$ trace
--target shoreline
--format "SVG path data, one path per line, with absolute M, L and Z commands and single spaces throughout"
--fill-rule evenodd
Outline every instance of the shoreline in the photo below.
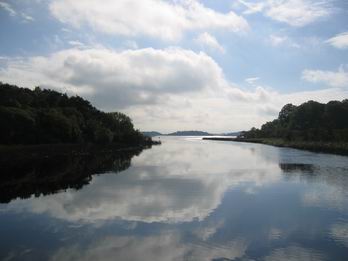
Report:
M 254 139 L 236 138 L 204 137 L 202 140 L 225 141 L 239 142 L 254 143 L 274 146 L 279 147 L 284 147 L 297 149 L 320 153 L 324 153 L 348 156 L 348 143 L 336 142 L 320 142 L 298 141 L 287 141 L 280 139 L 276 139 L 266 138 L 262 139 L 258 138 Z

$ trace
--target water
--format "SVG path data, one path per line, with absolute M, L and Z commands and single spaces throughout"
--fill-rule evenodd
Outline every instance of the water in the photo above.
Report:
M 7 260 L 182 260 L 348 260 L 348 158 L 344 157 L 255 144 L 209 141 L 185 137 L 161 137 L 163 144 L 141 152 L 86 158 L 47 162 L 25 168 L 7 169 L 0 193 L 0 259 Z

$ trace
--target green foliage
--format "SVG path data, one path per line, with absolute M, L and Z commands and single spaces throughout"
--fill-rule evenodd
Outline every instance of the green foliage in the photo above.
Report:
M 19 143 L 23 143 L 26 141 L 33 143 L 35 142 L 35 136 L 33 132 L 36 128 L 35 115 L 29 110 L 25 110 L 18 108 L 14 107 L 10 107 L 0 106 L 0 142 L 3 144 Z
M 107 113 L 102 112 L 93 107 L 89 102 L 78 96 L 69 97 L 65 94 L 60 93 L 52 90 L 48 90 L 37 87 L 33 90 L 28 89 L 6 84 L 0 83 L 0 144 L 39 144 L 62 143 L 98 143 L 102 144 L 113 143 L 131 144 L 137 145 L 147 143 L 152 143 L 150 139 L 143 136 L 139 131 L 135 130 L 132 122 L 130 118 L 124 114 L 119 112 Z
M 341 101 L 330 101 L 329 103 L 325 104 L 313 101 L 309 101 L 298 106 L 290 104 L 285 105 L 280 112 L 278 118 L 262 125 L 261 129 L 252 128 L 251 130 L 243 133 L 244 138 L 276 138 L 288 141 L 319 141 L 324 142 L 331 141 L 335 142 L 340 141 L 348 142 L 348 100 Z

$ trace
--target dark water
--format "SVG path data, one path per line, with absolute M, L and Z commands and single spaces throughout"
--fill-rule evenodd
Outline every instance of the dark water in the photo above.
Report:
M 32 163 L 18 163 L 2 168 L 0 190 L 0 259 L 5 260 L 221 260 L 348 260 L 348 158 L 334 155 L 317 154 L 304 151 L 253 144 L 206 141 L 181 137 L 177 138 L 162 138 L 163 144 L 142 152 L 108 155 L 63 159 L 53 159 Z

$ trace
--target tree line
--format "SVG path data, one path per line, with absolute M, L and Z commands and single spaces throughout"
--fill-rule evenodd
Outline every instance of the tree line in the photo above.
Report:
M 278 138 L 290 141 L 301 141 L 336 142 L 348 142 L 348 99 L 341 101 L 331 101 L 325 104 L 313 101 L 309 101 L 297 106 L 290 104 L 286 104 L 279 113 L 278 118 L 264 124 L 260 129 L 254 128 L 241 134 L 241 137 L 250 139 L 257 138 Z
M 70 96 L 53 90 L 43 89 L 37 87 L 33 90 L 26 88 L 22 88 L 0 82 L 0 144 L 41 144 L 64 143 L 97 143 L 101 144 L 116 143 L 137 145 L 147 143 L 151 143 L 151 139 L 142 135 L 139 130 L 135 130 L 131 119 L 125 114 L 118 112 L 112 112 L 108 113 L 100 111 L 91 105 L 90 102 L 78 96 Z

